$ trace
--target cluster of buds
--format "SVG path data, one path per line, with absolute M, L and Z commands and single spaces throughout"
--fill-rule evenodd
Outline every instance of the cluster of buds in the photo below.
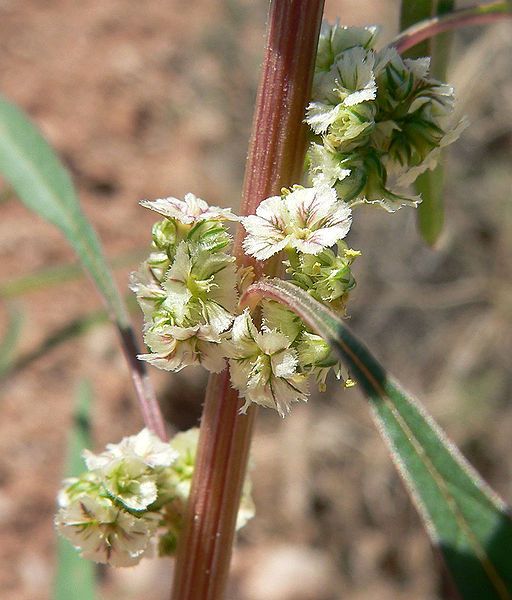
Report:
M 177 539 L 182 527 L 195 462 L 198 433 L 197 429 L 179 433 L 168 443 L 164 443 L 148 430 L 144 429 L 136 435 L 124 438 L 119 444 L 109 444 L 104 452 L 97 455 L 84 450 L 84 458 L 88 470 L 82 476 L 66 479 L 58 498 L 60 508 L 55 519 L 58 531 L 80 550 L 83 557 L 98 562 L 120 567 L 136 565 L 143 556 L 151 555 L 158 544 L 159 555 L 169 555 L 174 553 Z M 255 513 L 250 494 L 250 483 L 247 478 L 245 485 L 236 528 L 242 527 Z
M 350 204 L 363 202 L 378 203 L 391 212 L 403 205 L 417 205 L 421 198 L 404 190 L 424 171 L 435 167 L 442 148 L 456 140 L 466 122 L 453 123 L 454 96 L 452 87 L 429 77 L 430 58 L 403 59 L 393 47 L 375 51 L 375 44 L 378 31 L 376 27 L 350 28 L 324 23 L 320 34 L 313 88 L 312 101 L 308 106 L 306 120 L 315 136 L 308 153 L 308 162 L 310 177 L 314 184 L 324 184 L 334 187 L 339 197 Z

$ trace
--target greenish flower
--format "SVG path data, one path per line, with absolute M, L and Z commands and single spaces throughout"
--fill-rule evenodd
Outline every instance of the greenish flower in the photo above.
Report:
M 194 326 L 201 323 L 209 325 L 215 333 L 219 333 L 226 330 L 233 321 L 237 306 L 236 275 L 235 258 L 220 252 L 209 252 L 182 241 L 177 250 L 175 259 L 162 284 L 166 297 L 162 305 L 172 311 L 180 325 L 187 326 Z
M 374 46 L 379 29 L 375 26 L 363 27 L 353 27 L 341 26 L 338 21 L 332 25 L 325 21 L 322 24 L 318 44 L 316 63 L 316 70 L 320 72 L 324 71 L 328 71 L 335 62 L 338 56 L 344 51 L 354 47 L 360 46 L 366 49 L 370 49 Z
M 275 330 L 265 330 L 258 332 L 253 323 L 248 310 L 238 316 L 233 324 L 231 341 L 226 349 L 229 358 L 231 382 L 234 387 L 246 401 L 241 410 L 245 412 L 251 403 L 273 408 L 283 417 L 288 413 L 293 402 L 307 400 L 307 382 L 298 370 L 298 359 L 296 350 L 292 346 L 292 341 L 282 332 Z
M 158 525 L 159 517 L 154 513 L 148 512 L 141 516 L 135 516 L 118 507 L 109 499 L 96 496 L 83 495 L 58 511 L 55 520 L 56 529 L 73 544 L 79 550 L 82 557 L 101 563 L 107 563 L 113 566 L 120 567 L 132 566 L 138 563 L 148 548 L 149 540 L 155 532 Z
M 376 31 L 356 29 L 352 35 L 336 26 L 325 25 L 319 48 L 311 102 L 307 110 L 306 121 L 317 136 L 321 136 L 321 145 L 316 138 L 308 153 L 310 177 L 314 185 L 329 185 L 335 188 L 339 198 L 351 204 L 365 202 L 379 204 L 392 213 L 403 205 L 417 206 L 420 198 L 407 192 L 406 188 L 424 171 L 435 167 L 442 148 L 453 142 L 465 126 L 465 122 L 453 123 L 454 96 L 452 87 L 429 77 L 430 58 L 403 59 L 394 48 L 388 48 L 376 53 L 373 49 Z

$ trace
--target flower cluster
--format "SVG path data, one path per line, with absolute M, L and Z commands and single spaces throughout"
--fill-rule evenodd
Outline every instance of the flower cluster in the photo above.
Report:
M 321 32 L 317 56 L 312 98 L 307 110 L 306 120 L 315 136 L 308 153 L 309 173 L 313 184 L 323 184 L 334 187 L 339 197 L 351 204 L 362 202 L 379 203 L 391 212 L 403 205 L 416 205 L 421 199 L 403 190 L 423 172 L 435 167 L 441 149 L 455 140 L 464 126 L 464 121 L 454 126 L 452 117 L 454 102 L 453 88 L 428 76 L 429 58 L 402 59 L 395 49 L 387 48 L 377 52 L 375 48 L 377 27 L 350 28 L 324 23 Z
M 259 260 L 265 260 L 284 250 L 286 271 L 293 282 L 338 312 L 342 311 L 348 294 L 355 284 L 350 267 L 359 252 L 349 249 L 343 240 L 350 229 L 352 217 L 350 207 L 338 198 L 334 189 L 325 185 L 319 185 L 309 188 L 296 186 L 262 202 L 254 215 L 244 218 L 242 223 L 247 233 L 244 243 L 245 252 Z M 258 332 L 247 310 L 235 319 L 228 348 L 232 383 L 245 400 L 243 412 L 252 402 L 274 408 L 284 417 L 293 402 L 307 400 L 309 378 L 314 377 L 321 390 L 325 389 L 325 380 L 331 368 L 341 378 L 341 368 L 326 342 L 309 330 L 295 314 L 273 301 L 265 301 L 262 305 L 262 329 Z
M 229 361 L 231 382 L 244 400 L 243 413 L 252 402 L 273 408 L 283 417 L 294 401 L 306 401 L 308 394 L 308 380 L 312 375 L 323 390 L 328 372 L 333 367 L 339 377 L 340 370 L 326 343 L 313 333 L 292 313 L 271 302 L 265 304 L 261 329 L 257 329 L 248 310 L 241 312 L 237 304 L 237 281 L 243 281 L 243 275 L 236 272 L 233 258 L 226 253 L 230 240 L 221 220 L 239 220 L 230 211 L 210 206 L 188 193 L 183 201 L 172 198 L 141 203 L 166 217 L 153 227 L 153 246 L 151 254 L 132 277 L 131 286 L 137 297 L 145 317 L 144 338 L 150 352 L 139 357 L 162 369 L 178 371 L 186 366 L 200 364 L 212 372 L 220 372 Z M 358 253 L 350 249 L 343 241 L 351 226 L 351 208 L 337 197 L 335 190 L 326 186 L 306 188 L 295 186 L 261 202 L 255 215 L 240 219 L 248 234 L 244 242 L 245 251 L 259 260 L 265 260 L 280 252 L 284 252 L 286 269 L 295 283 L 338 311 L 343 309 L 349 291 L 355 284 L 349 267 Z
M 135 292 L 145 317 L 144 338 L 150 352 L 138 357 L 166 370 L 178 371 L 186 366 L 199 364 L 212 372 L 221 372 L 225 366 L 220 344 L 234 319 L 237 303 L 235 259 L 225 252 L 232 241 L 222 222 L 239 220 L 230 210 L 212 207 L 192 194 L 187 194 L 183 200 L 171 198 L 140 202 L 141 204 L 165 217 L 153 226 L 152 253 L 131 278 L 131 289 Z
M 183 514 L 186 507 L 195 460 L 198 435 L 197 428 L 178 434 L 168 443 L 164 443 L 148 430 L 144 429 L 136 435 L 125 438 L 118 444 L 109 444 L 104 452 L 97 455 L 84 450 L 84 457 L 88 471 L 80 476 L 65 480 L 58 499 L 60 507 L 55 520 L 58 531 L 76 547 L 84 558 L 114 566 L 131 566 L 137 564 L 142 557 L 151 554 L 156 533 L 160 532 L 159 554 L 172 554 L 176 545 L 176 538 L 182 527 Z M 247 479 L 237 524 L 239 529 L 255 514 L 250 494 L 250 483 Z
M 345 314 L 348 296 L 355 285 L 351 264 L 359 254 L 344 242 L 352 223 L 352 208 L 361 202 L 378 203 L 391 212 L 406 204 L 415 206 L 421 199 L 403 190 L 422 172 L 435 166 L 440 150 L 456 138 L 462 125 L 452 128 L 453 88 L 429 77 L 429 59 L 403 60 L 394 48 L 375 51 L 377 27 L 353 28 L 323 24 L 319 41 L 312 97 L 305 116 L 313 137 L 307 156 L 309 187 L 296 185 L 260 202 L 255 214 L 240 219 L 228 210 L 210 206 L 190 193 L 182 200 L 171 198 L 141 203 L 166 218 L 153 227 L 153 250 L 131 282 L 145 316 L 145 341 L 151 353 L 139 357 L 163 369 L 176 371 L 188 365 L 200 364 L 212 372 L 219 372 L 229 364 L 232 385 L 245 401 L 242 412 L 252 403 L 274 408 L 284 417 L 293 402 L 307 400 L 309 380 L 314 379 L 322 391 L 329 371 L 341 377 L 341 368 L 325 341 L 308 329 L 297 316 L 274 302 L 264 301 L 256 323 L 249 311 L 238 308 L 238 289 L 251 275 L 246 271 L 238 273 L 228 249 L 230 239 L 222 221 L 241 221 L 246 232 L 242 250 L 259 262 L 280 255 L 288 279 L 338 314 Z

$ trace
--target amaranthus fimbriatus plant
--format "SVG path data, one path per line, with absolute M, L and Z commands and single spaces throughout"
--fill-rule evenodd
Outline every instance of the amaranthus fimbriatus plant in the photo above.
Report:
M 509 2 L 494 2 L 434 17 L 405 31 L 389 46 L 377 49 L 377 27 L 347 28 L 338 23 L 321 25 L 323 0 L 274 0 L 271 4 L 267 42 L 239 217 L 229 209 L 216 207 L 190 193 L 182 199 L 171 197 L 141 202 L 160 217 L 153 227 L 151 253 L 130 280 L 144 316 L 144 340 L 148 350 L 135 361 L 135 343 L 126 310 L 116 289 L 93 230 L 81 212 L 69 177 L 45 142 L 17 108 L 0 98 L 0 169 L 26 204 L 63 230 L 98 287 L 117 326 L 147 427 L 98 453 L 83 452 L 88 471 L 63 482 L 55 525 L 87 559 L 127 567 L 152 554 L 177 556 L 172 600 L 221 600 L 225 590 L 234 533 L 254 514 L 246 470 L 256 405 L 273 409 L 284 418 L 294 403 L 306 401 L 314 385 L 323 391 L 331 373 L 347 387 L 358 384 L 367 398 L 375 420 L 456 587 L 465 600 L 512 600 L 512 525 L 510 509 L 478 476 L 419 403 L 406 394 L 344 325 L 355 280 L 351 267 L 365 249 L 349 247 L 350 227 L 357 227 L 359 205 L 370 204 L 390 212 L 422 202 L 409 185 L 436 166 L 443 148 L 455 140 L 466 124 L 454 118 L 454 90 L 431 74 L 429 58 L 403 58 L 401 52 L 438 33 L 462 25 L 489 21 L 512 14 Z M 169 372 L 200 365 L 210 372 L 200 429 L 181 433 L 170 439 L 143 368 L 148 363 Z M 234 241 L 229 227 L 239 226 Z M 415 11 L 419 3 L 403 3 Z
M 278 255 L 282 276 L 336 314 L 345 317 L 349 296 L 356 283 L 350 268 L 361 252 L 349 247 L 346 240 L 359 204 L 371 203 L 392 212 L 404 205 L 416 206 L 422 199 L 404 189 L 421 173 L 435 166 L 440 149 L 456 139 L 463 123 L 453 120 L 454 96 L 452 87 L 429 77 L 429 59 L 402 59 L 395 48 L 375 49 L 378 27 L 351 28 L 324 23 L 320 32 L 311 99 L 303 116 L 310 129 L 305 187 L 298 182 L 261 202 L 253 215 L 238 217 L 231 210 L 213 206 L 189 192 L 183 200 L 172 197 L 140 203 L 163 217 L 152 226 L 152 251 L 130 281 L 144 316 L 144 340 L 149 352 L 138 357 L 159 368 L 174 372 L 197 364 L 214 374 L 229 369 L 230 383 L 244 401 L 239 411 L 244 414 L 252 403 L 274 409 L 284 418 L 294 402 L 306 401 L 312 384 L 324 391 L 331 372 L 347 386 L 354 384 L 331 346 L 295 313 L 274 300 L 264 298 L 255 313 L 238 300 L 256 280 L 253 266 L 237 266 L 227 222 L 241 222 L 246 234 L 243 244 L 245 254 L 262 264 Z M 177 435 L 168 445 L 146 429 L 97 455 L 84 454 L 89 471 L 81 478 L 69 480 L 61 494 L 57 522 L 60 531 L 82 550 L 83 556 L 118 566 L 132 565 L 149 551 L 151 538 L 161 530 L 159 548 L 164 555 L 174 551 L 180 531 L 194 462 L 196 440 L 193 432 Z M 248 519 L 247 510 L 239 516 L 239 526 Z

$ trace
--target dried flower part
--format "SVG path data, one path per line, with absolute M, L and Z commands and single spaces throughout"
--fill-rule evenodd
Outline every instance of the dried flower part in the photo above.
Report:
M 191 327 L 179 327 L 163 323 L 153 325 L 146 330 L 144 336 L 145 343 L 152 352 L 148 354 L 140 354 L 138 358 L 164 370 L 177 372 L 188 366 L 199 365 L 214 373 L 222 372 L 226 365 L 221 343 L 224 338 L 208 325 L 198 325 Z

